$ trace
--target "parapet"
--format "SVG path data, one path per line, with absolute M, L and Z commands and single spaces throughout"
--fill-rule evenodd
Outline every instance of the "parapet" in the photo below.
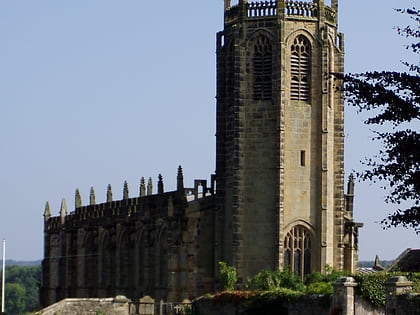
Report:
M 287 18 L 294 18 L 314 20 L 318 20 L 321 16 L 324 17 L 326 22 L 336 25 L 337 21 L 337 1 L 333 1 L 331 6 L 324 5 L 324 1 L 319 0 L 309 1 L 296 1 L 272 0 L 267 1 L 255 1 L 251 2 L 245 1 L 240 1 L 236 4 L 233 5 L 227 4 L 225 8 L 225 23 L 228 24 L 234 23 L 241 19 L 255 19 L 271 17 L 276 17 L 281 15 Z
M 91 186 L 89 197 L 89 205 L 82 205 L 80 191 L 76 188 L 75 199 L 75 210 L 68 213 L 65 199 L 62 200 L 59 216 L 52 217 L 49 204 L 47 201 L 44 213 L 45 229 L 46 232 L 58 232 L 63 226 L 72 227 L 81 226 L 88 222 L 97 222 L 98 225 L 103 223 L 116 217 L 138 217 L 145 220 L 153 220 L 156 218 L 179 216 L 184 215 L 188 202 L 192 202 L 196 200 L 208 197 L 214 195 L 214 183 L 215 179 L 212 175 L 212 183 L 210 187 L 207 186 L 207 180 L 200 179 L 194 180 L 194 188 L 184 188 L 182 167 L 179 165 L 177 176 L 177 190 L 168 192 L 164 191 L 163 177 L 159 173 L 156 194 L 152 192 L 153 186 L 152 179 L 149 178 L 146 191 L 145 177 L 140 178 L 139 196 L 130 198 L 128 185 L 127 181 L 124 181 L 122 199 L 120 200 L 113 200 L 112 185 L 107 185 L 107 202 L 96 204 L 95 190 Z

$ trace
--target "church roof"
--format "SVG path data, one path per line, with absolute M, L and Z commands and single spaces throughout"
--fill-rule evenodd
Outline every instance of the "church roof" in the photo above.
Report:
M 420 272 L 420 249 L 414 249 L 408 248 L 389 266 L 387 270 L 390 271 L 416 272 Z

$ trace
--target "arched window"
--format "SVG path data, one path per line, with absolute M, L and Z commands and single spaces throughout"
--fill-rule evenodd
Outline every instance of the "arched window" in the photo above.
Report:
M 111 273 L 111 269 L 110 264 L 111 264 L 110 257 L 112 257 L 108 254 L 105 254 L 110 252 L 110 243 L 108 235 L 108 233 L 105 233 L 100 244 L 101 245 L 100 250 L 101 267 L 100 272 L 100 288 L 106 290 L 110 284 L 110 279 L 109 274 Z M 105 292 L 105 296 L 109 295 L 106 294 Z M 99 297 L 105 297 L 103 296 L 101 296 Z
M 128 285 L 129 281 L 130 254 L 131 246 L 129 236 L 127 232 L 123 231 L 121 237 L 119 245 L 118 243 L 119 257 L 119 283 L 120 289 L 125 289 Z M 118 292 L 121 293 L 122 295 L 122 292 Z
M 146 280 L 145 276 L 146 258 L 146 254 L 147 254 L 144 242 L 144 236 L 145 235 L 141 234 L 137 246 L 137 258 L 138 260 L 136 265 L 137 269 L 137 277 L 138 275 L 137 283 L 137 287 L 144 288 L 145 288 L 146 285 L 145 280 Z
M 310 44 L 307 38 L 302 35 L 298 35 L 291 46 L 291 78 L 290 95 L 292 100 L 308 101 L 310 96 L 310 71 L 311 49 Z
M 163 289 L 167 289 L 168 265 L 168 237 L 166 227 L 160 234 L 160 238 L 158 242 L 157 247 L 159 252 L 157 257 L 158 263 L 158 274 L 157 278 L 158 280 L 159 288 Z
M 284 266 L 290 268 L 291 271 L 297 273 L 302 276 L 311 272 L 311 235 L 309 231 L 304 227 L 300 225 L 297 225 L 287 233 L 284 242 Z
M 89 291 L 89 297 L 94 297 L 96 292 L 95 291 L 97 284 L 97 249 L 93 233 L 89 233 L 86 240 L 85 247 L 85 257 L 84 255 L 85 260 L 84 265 L 85 267 L 84 272 L 84 276 L 83 278 L 85 282 L 85 286 Z
M 268 38 L 264 36 L 260 36 L 255 43 L 253 53 L 253 100 L 272 100 L 272 46 Z

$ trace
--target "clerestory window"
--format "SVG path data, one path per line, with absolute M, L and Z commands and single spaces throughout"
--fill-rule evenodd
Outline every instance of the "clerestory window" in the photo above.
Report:
M 268 38 L 264 36 L 260 36 L 256 42 L 254 46 L 253 57 L 253 100 L 272 100 L 272 46 Z
M 284 268 L 288 267 L 291 271 L 303 276 L 311 272 L 311 244 L 312 246 L 311 236 L 310 232 L 304 227 L 300 225 L 297 225 L 288 232 L 285 238 L 284 243 Z
M 291 78 L 290 95 L 292 100 L 305 101 L 309 101 L 310 95 L 310 83 L 311 49 L 310 44 L 307 38 L 302 35 L 298 35 L 295 39 L 291 47 Z

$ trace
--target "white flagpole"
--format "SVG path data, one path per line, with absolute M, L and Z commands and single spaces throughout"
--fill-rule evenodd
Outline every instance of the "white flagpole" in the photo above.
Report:
M 5 311 L 5 239 L 3 239 L 3 243 L 2 258 L 2 292 L 1 309 L 2 313 L 6 312 Z

